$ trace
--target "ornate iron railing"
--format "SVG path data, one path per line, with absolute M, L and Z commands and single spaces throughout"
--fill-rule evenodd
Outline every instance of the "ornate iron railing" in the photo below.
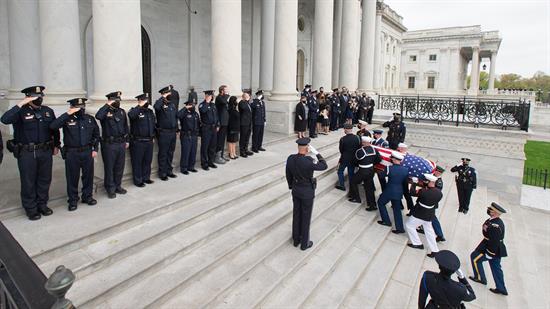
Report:
M 437 124 L 471 125 L 475 127 L 486 126 L 496 126 L 503 129 L 516 128 L 527 131 L 529 124 L 529 120 L 530 102 L 526 100 L 501 100 L 480 98 L 456 97 L 401 96 L 384 95 L 378 96 L 378 109 L 388 110 L 400 112 L 404 119 L 411 119 L 416 122 L 425 121 L 437 122 Z

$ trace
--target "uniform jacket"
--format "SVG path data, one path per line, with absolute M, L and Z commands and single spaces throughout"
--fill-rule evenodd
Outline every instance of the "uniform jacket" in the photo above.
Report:
M 177 111 L 178 113 L 177 107 L 172 98 L 168 102 L 162 97 L 155 102 L 154 107 L 157 123 L 157 128 L 161 129 L 170 130 L 175 130 L 178 128 L 177 123 Z
M 180 122 L 180 138 L 191 135 L 196 136 L 199 134 L 200 126 L 200 118 L 198 113 L 193 109 L 189 110 L 186 108 L 182 108 L 177 115 Z
M 477 186 L 477 179 L 476 170 L 468 165 L 459 165 L 451 168 L 451 172 L 455 172 L 459 173 L 455 176 L 455 180 L 457 184 L 457 186 L 461 186 L 467 188 L 475 189 Z
M 218 95 L 215 100 L 215 104 L 217 112 L 218 112 L 218 117 L 220 124 L 220 126 L 227 126 L 229 121 L 228 103 L 229 95 Z
M 377 146 L 385 148 L 388 148 L 389 146 L 388 142 L 386 141 L 381 137 L 375 140 L 371 141 L 371 144 Z
M 351 133 L 347 134 L 340 139 L 339 144 L 340 157 L 339 162 L 340 164 L 345 165 L 354 163 L 354 159 L 355 153 L 361 146 L 361 141 L 359 137 Z
M 241 100 L 238 105 L 240 114 L 240 125 L 243 126 L 251 126 L 252 124 L 252 109 L 249 102 L 244 100 Z
M 339 96 L 340 106 L 340 111 L 341 113 L 345 113 L 346 109 L 347 109 L 349 100 L 350 100 L 350 96 L 348 95 L 341 95 Z
M 296 197 L 305 199 L 314 198 L 315 194 L 315 190 L 313 176 L 314 171 L 319 171 L 326 170 L 328 166 L 324 158 L 319 153 L 317 156 L 318 161 L 316 163 L 312 157 L 299 154 L 293 154 L 288 157 L 286 163 L 286 177 L 289 188 L 292 190 L 292 195 Z
M 390 198 L 390 200 L 401 200 L 403 196 L 403 189 L 407 183 L 408 179 L 408 168 L 398 165 L 394 164 L 386 168 L 382 175 L 389 177 L 385 188 L 382 194 L 384 194 Z
M 60 143 L 60 135 L 59 130 L 51 129 L 50 125 L 56 118 L 53 110 L 46 106 L 41 106 L 37 109 L 33 109 L 29 104 L 20 107 L 16 105 L 4 113 L 1 118 L 1 122 L 7 125 L 12 124 L 14 131 L 14 138 L 17 143 L 26 144 L 34 143 L 37 144 L 53 141 L 55 147 L 59 147 Z
M 455 308 L 460 309 L 462 302 L 469 302 L 476 299 L 475 292 L 465 278 L 459 279 L 460 282 L 455 281 L 441 274 L 430 271 L 425 271 L 422 277 L 420 284 L 418 302 L 418 308 L 421 309 L 427 308 L 431 309 L 442 308 Z M 426 306 L 426 301 L 429 294 L 431 300 Z
M 364 166 L 372 165 L 373 166 L 368 168 L 374 170 L 374 165 L 375 165 L 381 162 L 381 157 L 378 151 L 369 145 L 370 146 L 365 146 L 360 148 L 356 150 L 355 155 L 355 159 L 360 169 Z
M 204 101 L 199 104 L 199 111 L 200 115 L 201 125 L 209 125 L 207 126 L 213 125 L 219 128 L 220 124 L 218 117 L 218 114 L 214 102 L 206 103 L 206 101 Z
M 309 100 L 308 98 L 307 105 L 309 110 L 308 113 L 309 113 L 308 118 L 312 119 L 313 118 L 317 119 L 319 112 L 319 103 L 318 103 L 316 98 L 312 96 Z
M 172 89 L 171 91 L 171 95 L 170 100 L 176 106 L 176 110 L 180 109 L 179 108 L 180 98 L 179 92 L 176 90 Z
M 153 110 L 147 107 L 136 106 L 131 108 L 128 113 L 128 117 L 130 120 L 130 130 L 131 138 L 153 138 L 155 135 L 156 118 Z
M 435 212 L 437 207 L 443 196 L 441 190 L 435 187 L 431 188 L 427 187 L 421 189 L 417 194 L 418 198 L 417 198 L 415 207 L 411 211 L 411 215 L 419 219 L 427 221 L 431 221 L 435 216 Z
M 387 139 L 389 143 L 401 143 L 405 141 L 406 132 L 406 128 L 405 124 L 401 121 L 397 122 L 393 120 L 392 121 L 388 121 L 384 123 L 383 122 L 383 127 L 387 127 L 389 128 L 387 136 Z
M 106 104 L 101 107 L 95 115 L 96 119 L 100 120 L 102 131 L 102 139 L 107 140 L 110 138 L 124 139 L 127 143 L 128 139 L 129 129 L 126 113 L 123 108 L 114 108 Z
M 57 131 L 59 128 L 63 128 L 63 146 L 72 148 L 79 147 L 91 146 L 93 151 L 97 152 L 100 138 L 99 126 L 93 116 L 87 114 L 81 115 L 64 113 L 50 124 L 50 128 Z
M 266 116 L 265 103 L 262 98 L 262 100 L 255 98 L 257 99 L 254 99 L 251 105 L 253 122 L 253 125 L 259 126 L 263 126 L 264 125 L 266 121 Z
M 330 95 L 328 98 L 328 99 L 330 103 L 330 111 L 331 115 L 336 115 L 340 113 L 340 101 L 337 95 Z
M 503 222 L 499 217 L 492 219 L 486 220 L 483 225 L 482 231 L 484 238 L 478 246 L 476 250 L 480 252 L 484 252 L 488 255 L 492 257 L 507 257 L 507 250 L 505 245 L 503 241 L 505 234 L 505 227 Z

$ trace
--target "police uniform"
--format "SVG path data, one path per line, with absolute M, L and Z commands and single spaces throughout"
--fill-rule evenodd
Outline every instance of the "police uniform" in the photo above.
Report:
M 504 223 L 498 215 L 496 217 L 487 219 L 482 226 L 483 239 L 470 256 L 474 276 L 469 278 L 477 282 L 485 285 L 487 282 L 482 263 L 488 260 L 494 280 L 497 289 L 490 289 L 492 293 L 508 295 L 505 285 L 503 272 L 501 266 L 501 258 L 507 256 L 507 250 L 504 243 L 505 229 Z M 488 214 L 490 209 L 500 214 L 507 213 L 501 206 L 493 202 L 488 208 Z
M 465 277 L 464 278 L 461 271 L 459 271 L 460 275 L 458 282 L 451 279 L 452 274 L 458 271 L 460 266 L 460 261 L 454 253 L 448 250 L 441 250 L 435 257 L 440 269 L 439 273 L 431 271 L 425 271 L 422 276 L 419 289 L 418 304 L 418 308 L 426 309 L 449 308 L 466 308 L 461 302 L 469 302 L 476 299 L 475 293 Z M 431 300 L 426 304 L 428 295 Z
M 259 151 L 266 151 L 262 146 L 264 133 L 264 128 L 266 121 L 266 114 L 265 103 L 263 99 L 263 91 L 259 89 L 256 93 L 256 97 L 253 101 L 251 105 L 252 113 L 252 120 L 253 124 L 252 129 L 252 151 L 257 153 Z
M 381 162 L 381 157 L 378 151 L 368 144 L 355 151 L 355 159 L 358 166 L 358 170 L 352 180 L 350 187 L 350 201 L 352 202 L 361 203 L 361 199 L 358 190 L 358 184 L 362 182 L 364 187 L 367 204 L 367 209 L 371 210 L 376 209 L 375 188 L 373 179 L 374 175 L 374 165 L 375 165 Z M 362 137 L 368 142 L 370 142 L 370 137 Z
M 386 187 L 379 197 L 377 202 L 380 214 L 381 220 L 377 221 L 377 223 L 382 225 L 391 226 L 391 222 L 386 208 L 386 204 L 391 201 L 395 224 L 395 228 L 394 233 L 404 233 L 403 221 L 401 211 L 402 207 L 401 200 L 403 197 L 403 190 L 404 184 L 406 184 L 408 180 L 408 168 L 405 167 L 399 164 L 394 164 L 387 167 L 385 171 L 383 172 L 384 176 L 388 178 Z M 402 162 L 403 158 L 402 154 L 394 151 L 391 155 L 392 158 L 400 160 Z
M 56 130 L 63 128 L 63 143 L 62 154 L 65 161 L 66 180 L 67 184 L 68 206 L 69 211 L 76 210 L 79 199 L 78 192 L 79 177 L 82 175 L 82 202 L 92 206 L 98 202 L 92 197 L 94 172 L 94 160 L 91 152 L 98 152 L 100 136 L 99 128 L 94 117 L 85 113 L 85 106 L 86 98 L 76 98 L 68 101 L 72 108 L 81 108 L 78 112 L 72 114 L 64 113 L 50 124 L 50 128 Z
M 201 165 L 204 170 L 208 170 L 210 167 L 214 168 L 218 167 L 214 164 L 214 160 L 216 152 L 216 143 L 217 145 L 216 132 L 220 124 L 218 118 L 218 114 L 214 102 L 210 100 L 210 104 L 204 101 L 200 103 L 199 108 L 201 124 Z M 213 96 L 213 90 L 209 90 L 204 92 L 206 96 Z
M 389 128 L 387 138 L 389 144 L 389 148 L 396 150 L 399 143 L 403 143 L 405 139 L 406 133 L 406 127 L 404 123 L 400 119 L 400 113 L 394 113 L 394 119 L 390 121 L 383 123 L 383 127 Z
M 470 158 L 462 158 L 464 164 L 455 166 L 451 168 L 451 172 L 456 172 L 458 173 L 455 177 L 459 202 L 459 212 L 467 213 L 469 209 L 470 199 L 473 191 L 477 186 L 477 179 L 476 172 L 474 168 L 469 166 Z
M 289 187 L 292 191 L 293 205 L 293 216 L 292 235 L 294 246 L 301 244 L 301 249 L 306 250 L 314 244 L 309 240 L 309 231 L 312 211 L 315 194 L 316 181 L 313 177 L 314 171 L 319 171 L 326 170 L 328 167 L 324 158 L 319 154 L 316 155 L 318 161 L 316 163 L 312 157 L 299 154 L 292 154 L 287 158 L 286 165 L 286 179 Z M 310 138 L 301 138 L 296 141 L 300 146 L 306 146 L 310 143 Z
M 240 131 L 239 148 L 239 152 L 241 157 L 246 157 L 255 154 L 248 150 L 248 146 L 251 135 L 251 128 L 253 123 L 252 114 L 252 109 L 249 101 L 241 100 L 239 103 L 238 107 L 240 114 Z M 242 92 L 249 93 L 249 89 Z
M 341 129 L 346 122 L 346 110 L 348 109 L 348 105 L 350 100 L 350 97 L 348 93 L 343 92 L 339 97 L 340 105 L 340 111 L 339 116 L 340 114 L 340 121 L 339 126 Z
M 317 120 L 319 113 L 319 105 L 316 98 L 314 94 L 315 90 L 310 97 L 309 97 L 307 102 L 308 110 L 308 117 L 309 137 L 311 138 L 315 138 L 317 137 L 316 128 Z
M 125 163 L 126 145 L 129 138 L 129 129 L 125 111 L 120 106 L 121 91 L 106 94 L 107 100 L 115 100 L 111 105 L 106 104 L 98 110 L 95 116 L 100 122 L 102 130 L 101 146 L 101 150 L 104 166 L 104 186 L 107 192 L 109 198 L 116 198 L 116 193 L 123 194 L 127 192 L 121 186 Z
M 384 131 L 380 129 L 374 129 L 373 132 L 373 136 L 379 133 L 380 137 L 378 138 L 374 138 L 374 136 L 371 142 L 372 145 L 385 148 L 389 148 L 389 144 L 386 140 L 381 137 Z M 385 189 L 386 181 L 385 176 L 384 178 L 383 173 L 379 172 L 376 172 L 382 191 Z
M 330 105 L 329 116 L 330 114 L 330 130 L 333 131 L 337 130 L 339 126 L 338 123 L 339 123 L 340 107 L 340 101 L 338 97 L 338 88 L 334 88 L 336 89 L 333 89 L 333 94 L 331 94 L 328 98 Z
M 229 94 L 221 95 L 220 93 L 215 99 L 215 105 L 218 115 L 219 123 L 220 123 L 218 132 L 217 133 L 217 140 L 216 153 L 215 164 L 225 164 L 228 160 L 224 158 L 224 153 L 226 140 L 227 136 L 229 119 L 228 102 L 229 98 Z
M 354 176 L 355 162 L 355 152 L 361 148 L 361 138 L 351 132 L 339 139 L 339 146 L 340 158 L 338 164 L 338 168 L 337 172 L 338 178 L 338 184 L 336 188 L 341 190 L 345 190 L 344 179 L 344 170 L 347 168 L 348 178 L 350 185 Z M 344 127 L 349 130 L 351 130 L 352 126 L 351 124 L 346 124 Z
M 147 184 L 152 184 L 151 175 L 151 166 L 153 158 L 154 139 L 156 131 L 156 119 L 154 111 L 149 108 L 150 102 L 150 97 L 148 92 L 135 97 L 139 101 L 148 101 L 142 106 L 139 105 L 131 108 L 128 113 L 130 124 L 130 149 L 133 179 L 134 186 L 143 187 Z
M 185 107 L 178 112 L 178 118 L 180 122 L 180 137 L 181 147 L 180 170 L 182 173 L 187 175 L 189 171 L 194 172 L 198 171 L 194 168 L 196 159 L 198 137 L 200 130 L 200 120 L 199 115 L 196 111 L 192 101 L 185 102 Z
M 368 98 L 367 96 L 367 103 L 366 120 L 368 124 L 371 124 L 372 122 L 373 114 L 375 106 L 375 102 L 374 99 L 369 96 Z
M 168 180 L 168 177 L 173 178 L 177 177 L 173 172 L 173 167 L 172 165 L 176 142 L 176 136 L 178 131 L 177 116 L 178 111 L 177 106 L 173 101 L 171 94 L 166 97 L 161 97 L 155 102 L 154 107 L 157 122 L 156 126 L 157 130 L 158 148 L 159 146 L 158 155 L 159 177 L 164 181 Z M 161 95 L 172 92 L 169 87 L 165 87 L 158 91 Z
M 12 145 L 11 149 L 17 159 L 21 184 L 21 197 L 22 205 L 29 219 L 38 220 L 43 215 L 47 216 L 53 213 L 47 206 L 49 195 L 49 189 L 52 177 L 52 161 L 53 149 L 60 147 L 60 137 L 59 130 L 51 130 L 50 125 L 56 118 L 54 112 L 51 108 L 42 105 L 44 86 L 34 86 L 26 88 L 21 91 L 28 97 L 38 97 L 33 101 L 20 107 L 16 105 L 4 113 L 1 118 L 2 123 L 13 125 L 14 133 L 14 140 L 8 141 L 8 145 Z
M 173 85 L 169 85 L 170 93 L 170 101 L 176 106 L 176 110 L 179 110 L 180 96 L 178 91 L 174 89 L 174 87 Z

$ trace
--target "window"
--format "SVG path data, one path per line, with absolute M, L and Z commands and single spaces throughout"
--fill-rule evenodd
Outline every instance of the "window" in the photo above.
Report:
M 415 87 L 415 77 L 413 76 L 409 76 L 408 79 L 408 88 L 410 89 L 414 89 Z
M 427 88 L 430 89 L 435 89 L 435 78 L 434 76 L 430 76 L 428 77 L 428 81 Z
M 393 52 L 392 50 L 393 55 L 395 55 L 396 49 L 395 45 L 394 47 L 393 45 Z
M 298 20 L 298 28 L 300 32 L 303 32 L 305 28 L 305 21 L 303 17 L 301 15 Z
M 415 55 L 410 55 L 409 57 L 409 61 L 412 62 L 416 62 L 417 60 L 417 56 Z
M 388 42 L 386 45 L 386 53 L 389 53 L 389 46 L 390 46 Z
M 437 55 L 435 54 L 430 54 L 429 57 L 429 61 L 436 61 L 437 59 Z

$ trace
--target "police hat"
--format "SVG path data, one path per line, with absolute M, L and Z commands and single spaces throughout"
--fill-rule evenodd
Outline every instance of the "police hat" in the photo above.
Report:
M 88 98 L 74 98 L 72 99 L 67 101 L 70 105 L 72 107 L 78 107 L 85 106 L 87 99 Z
M 243 94 L 244 93 L 248 93 L 250 96 L 252 94 L 252 90 L 248 88 L 244 89 L 242 89 Z
M 404 158 L 403 154 L 400 154 L 402 153 L 396 151 L 392 151 L 391 154 L 391 158 L 393 158 L 399 160 L 403 160 Z
M 192 105 L 194 103 L 193 100 L 189 100 L 184 103 L 186 105 Z
M 311 139 L 308 137 L 302 137 L 304 138 L 300 138 L 296 140 L 296 143 L 300 146 L 306 146 L 310 143 Z
M 317 90 L 313 90 L 312 92 L 311 90 L 311 94 L 314 94 L 319 92 Z
M 435 259 L 439 266 L 450 271 L 455 272 L 460 268 L 460 261 L 456 254 L 449 250 L 441 250 L 435 254 Z
M 393 115 L 394 116 L 400 116 L 402 115 L 398 112 L 394 112 Z
M 144 93 L 142 94 L 141 94 L 135 97 L 136 99 L 142 101 L 147 100 L 149 99 L 149 95 L 148 93 Z
M 115 99 L 120 99 L 122 93 L 119 91 L 115 91 L 117 92 L 112 92 L 106 95 L 106 98 L 110 100 Z
M 373 132 L 375 134 L 383 134 L 384 131 L 380 129 L 374 129 Z
M 307 84 L 303 87 L 306 88 L 311 88 L 311 85 L 309 84 Z
M 337 88 L 332 89 L 333 92 L 337 92 L 340 90 Z
M 472 159 L 468 158 L 465 157 L 460 159 L 463 161 L 465 161 L 470 162 L 471 160 Z
M 445 172 L 445 169 L 442 167 L 438 165 L 437 164 L 436 169 L 437 171 L 441 173 Z
M 170 86 L 167 86 L 159 90 L 159 92 L 161 95 L 167 93 L 171 91 L 171 90 Z
M 205 96 L 210 96 L 214 95 L 214 90 L 205 90 L 204 92 Z
M 424 179 L 428 181 L 433 182 L 437 181 L 438 178 L 432 174 L 423 174 Z
M 259 90 L 254 94 L 257 95 L 263 95 L 263 90 Z
M 498 204 L 496 202 L 492 202 L 490 206 L 487 208 L 489 208 L 499 213 L 500 214 L 506 213 L 506 210 Z
M 22 91 L 20 92 L 25 94 L 25 96 L 32 97 L 43 97 L 44 95 L 43 90 L 46 88 L 43 86 L 31 86 L 21 90 Z
M 347 123 L 345 124 L 344 125 L 344 129 L 349 129 L 347 130 L 352 129 L 353 129 L 353 125 L 348 123 Z

